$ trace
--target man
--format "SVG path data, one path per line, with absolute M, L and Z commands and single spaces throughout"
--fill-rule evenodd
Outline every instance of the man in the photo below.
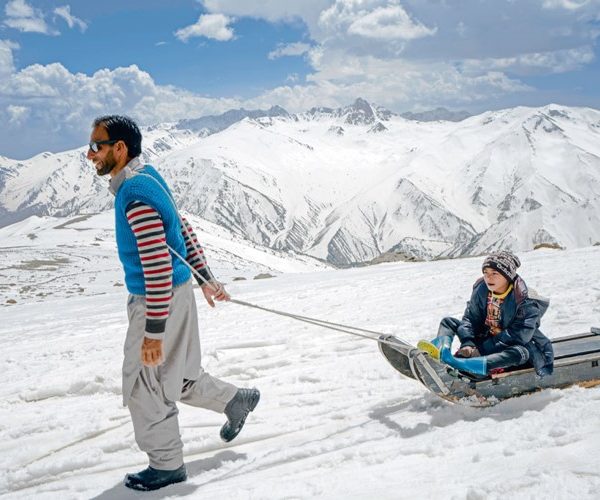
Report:
M 240 431 L 248 414 L 258 403 L 261 394 L 255 389 L 239 389 L 204 372 L 201 366 L 197 313 L 192 287 L 190 267 L 195 269 L 196 278 L 209 305 L 214 308 L 214 301 L 225 301 L 230 299 L 222 284 L 213 279 L 202 250 L 188 222 L 179 216 L 167 184 L 154 168 L 140 163 L 142 136 L 136 124 L 128 117 L 112 115 L 99 117 L 94 121 L 87 156 L 93 163 L 99 176 L 110 175 L 109 189 L 115 196 L 115 218 L 118 253 L 124 269 L 126 285 L 130 294 L 127 307 L 129 323 L 124 350 L 123 377 L 123 402 L 130 410 L 137 444 L 149 457 L 149 468 L 126 476 L 124 485 L 135 490 L 152 490 L 186 480 L 187 476 L 182 453 L 183 446 L 179 432 L 176 401 L 224 413 L 228 419 L 221 429 L 221 438 L 227 442 L 235 438 Z

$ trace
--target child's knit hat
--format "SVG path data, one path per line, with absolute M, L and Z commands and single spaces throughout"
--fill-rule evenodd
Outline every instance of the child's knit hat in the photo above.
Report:
M 517 274 L 517 268 L 522 264 L 516 255 L 506 251 L 502 251 L 490 255 L 485 259 L 482 266 L 482 270 L 486 268 L 490 268 L 494 269 L 503 275 L 509 282 L 513 282 Z

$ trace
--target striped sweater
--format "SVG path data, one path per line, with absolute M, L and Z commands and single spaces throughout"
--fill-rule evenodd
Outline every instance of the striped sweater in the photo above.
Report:
M 162 339 L 169 314 L 169 308 L 172 296 L 173 276 L 172 257 L 167 246 L 164 226 L 159 214 L 154 208 L 140 201 L 135 201 L 127 206 L 126 217 L 135 237 L 142 267 L 145 287 L 146 311 L 146 327 L 145 336 L 149 338 Z M 184 226 L 180 227 L 186 248 L 186 260 L 206 281 L 210 280 L 210 273 L 203 250 L 189 222 L 183 217 Z M 199 284 L 205 284 L 201 278 L 196 277 Z

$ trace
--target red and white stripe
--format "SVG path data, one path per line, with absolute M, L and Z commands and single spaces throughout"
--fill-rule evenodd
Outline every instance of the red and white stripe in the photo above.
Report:
M 158 212 L 149 205 L 136 201 L 129 205 L 126 215 L 130 226 L 136 238 L 138 250 L 145 280 L 146 300 L 146 335 L 155 335 L 159 337 L 164 331 L 169 314 L 169 308 L 172 296 L 172 279 L 173 273 L 172 258 L 167 246 L 165 228 Z M 180 228 L 186 245 L 186 261 L 208 281 L 211 277 L 204 252 L 191 226 L 187 220 L 183 218 L 183 224 Z M 199 284 L 203 284 L 202 280 L 198 279 Z
M 190 223 L 184 218 L 182 218 L 184 224 L 181 228 L 186 247 L 186 261 L 208 281 L 210 278 L 207 262 L 204 252 Z M 203 284 L 200 279 L 198 283 Z
M 169 314 L 169 307 L 172 295 L 172 278 L 173 270 L 171 256 L 168 250 L 163 222 L 156 210 L 149 206 L 140 202 L 133 202 L 129 207 L 126 214 L 130 226 L 136 238 L 145 281 L 146 297 L 146 320 L 162 320 L 165 324 Z M 164 324 L 161 329 L 164 331 Z

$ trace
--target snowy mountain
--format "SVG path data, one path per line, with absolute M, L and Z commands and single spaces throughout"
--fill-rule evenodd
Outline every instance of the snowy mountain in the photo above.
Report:
M 406 112 L 401 114 L 402 117 L 410 120 L 421 121 L 452 121 L 456 122 L 461 121 L 473 115 L 465 111 L 451 111 L 443 107 L 439 107 L 434 109 L 421 112 Z
M 22 220 L 31 215 L 39 215 L 64 216 L 81 213 L 93 213 L 105 210 L 112 206 L 112 198 L 107 191 L 107 179 L 102 179 L 95 175 L 86 157 L 87 146 L 78 149 L 57 154 L 49 153 L 42 153 L 26 161 L 17 161 L 0 157 L 0 227 Z M 143 161 L 151 163 L 175 149 L 184 147 L 198 140 L 198 135 L 188 130 L 180 131 L 168 123 L 143 129 L 144 141 Z
M 539 108 L 521 107 L 486 113 L 459 121 L 412 122 L 360 99 L 343 109 L 319 108 L 291 116 L 282 110 L 271 116 L 247 117 L 210 136 L 195 127 L 194 131 L 165 123 L 144 132 L 145 159 L 158 167 L 173 187 L 180 207 L 256 244 L 274 249 L 306 254 L 341 266 L 370 261 L 384 256 L 429 259 L 439 256 L 475 255 L 499 248 L 526 251 L 540 244 L 572 248 L 600 243 L 600 111 L 552 105 Z M 0 159 L 0 224 L 4 225 L 30 215 L 71 215 L 104 211 L 113 203 L 102 179 L 97 179 L 82 149 L 56 154 L 45 153 L 23 162 Z
M 253 119 L 267 117 L 290 117 L 289 113 L 280 106 L 274 106 L 267 110 L 246 110 L 242 108 L 235 110 L 230 110 L 220 115 L 212 115 L 201 117 L 197 119 L 183 120 L 179 121 L 176 126 L 179 129 L 199 132 L 203 135 L 208 135 L 219 132 L 240 121 L 246 118 L 251 118 Z
M 298 115 L 299 119 L 309 120 L 322 119 L 336 119 L 347 125 L 370 125 L 380 121 L 386 121 L 397 115 L 382 107 L 372 105 L 362 98 L 358 98 L 353 104 L 342 108 L 333 109 L 331 108 L 313 108 L 305 113 Z

